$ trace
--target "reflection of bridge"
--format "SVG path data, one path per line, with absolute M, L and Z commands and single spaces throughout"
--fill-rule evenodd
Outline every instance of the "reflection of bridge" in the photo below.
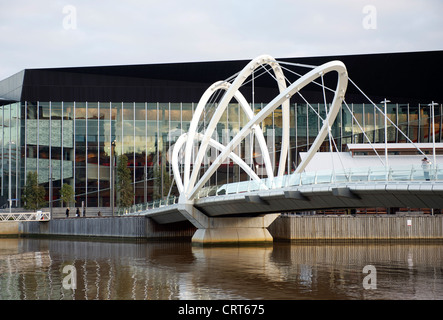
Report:
M 174 203 L 160 208 L 138 212 L 160 223 L 167 223 L 188 220 L 198 229 L 192 240 L 198 243 L 243 242 L 261 242 L 272 241 L 272 237 L 266 229 L 281 212 L 333 208 L 392 207 L 415 207 L 428 208 L 443 207 L 443 173 L 443 169 L 435 165 L 431 167 L 429 182 L 425 177 L 422 167 L 389 167 L 386 148 L 383 166 L 367 168 L 345 168 L 323 172 L 305 172 L 307 166 L 328 137 L 331 155 L 337 146 L 331 133 L 331 128 L 343 104 L 348 81 L 346 67 L 340 61 L 333 61 L 317 67 L 302 65 L 296 66 L 312 69 L 290 84 L 279 62 L 266 54 L 253 60 L 230 81 L 220 81 L 213 84 L 203 95 L 195 110 L 188 132 L 180 136 L 175 144 L 171 160 L 175 181 L 181 196 Z M 322 116 L 317 113 L 323 124 L 314 142 L 292 174 L 284 175 L 291 170 L 289 147 L 290 139 L 289 102 L 292 96 L 297 95 L 303 98 L 302 91 L 304 87 L 314 84 L 320 86 L 323 92 L 325 111 Z M 255 114 L 240 91 L 240 87 L 250 78 L 253 84 L 255 71 L 262 69 L 276 80 L 280 94 Z M 214 139 L 216 129 L 232 99 L 237 100 L 247 122 L 238 128 L 238 133 L 224 146 Z M 278 168 L 274 168 L 262 128 L 262 123 L 280 106 L 282 111 L 282 139 L 279 154 Z M 245 181 L 217 186 L 211 185 L 213 176 L 221 165 L 228 160 L 238 166 L 249 178 Z M 261 154 L 266 178 L 260 178 L 248 158 L 256 151 Z M 332 73 L 336 86 L 333 90 L 326 86 L 324 76 L 330 82 Z M 211 119 L 206 128 L 198 128 L 202 118 Z M 205 159 L 210 149 L 216 156 L 210 164 Z M 252 143 L 242 143 L 248 138 L 256 141 L 256 149 L 252 151 Z M 373 104 L 387 121 L 396 126 L 377 106 Z M 222 91 L 220 101 L 209 100 L 219 96 Z M 415 146 L 407 136 L 403 134 L 410 143 Z M 332 100 L 328 103 L 327 98 L 332 96 Z M 418 153 L 424 154 L 418 147 Z

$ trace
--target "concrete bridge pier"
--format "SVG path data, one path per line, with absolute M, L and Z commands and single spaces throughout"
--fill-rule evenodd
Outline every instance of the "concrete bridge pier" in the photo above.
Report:
M 205 228 L 200 228 L 197 230 L 192 238 L 192 243 L 201 245 L 236 244 L 273 243 L 273 238 L 267 228 L 280 214 L 269 214 L 264 216 L 254 217 L 219 218 L 209 218 L 209 226 Z
M 280 214 L 267 214 L 255 217 L 223 217 L 213 218 L 207 216 L 194 207 L 192 203 L 180 203 L 179 210 L 197 229 L 192 238 L 192 243 L 198 245 L 231 245 L 269 243 L 273 243 L 273 238 L 267 229 L 270 225 Z

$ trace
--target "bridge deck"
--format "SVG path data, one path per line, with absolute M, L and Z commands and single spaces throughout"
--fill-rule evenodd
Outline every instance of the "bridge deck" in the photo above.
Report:
M 240 216 L 255 216 L 270 213 L 275 213 L 329 209 L 382 207 L 393 208 L 443 208 L 443 166 L 437 166 L 429 172 L 429 179 L 421 167 L 416 165 L 410 165 L 396 168 L 389 167 L 351 168 L 339 171 L 307 172 L 287 175 L 270 180 L 265 178 L 259 183 L 253 180 L 228 184 L 218 187 L 208 187 L 201 190 L 198 198 L 194 200 L 194 206 L 209 217 Z M 178 210 L 177 197 L 171 201 L 166 201 L 163 206 L 152 209 L 139 210 L 135 215 L 145 215 L 160 223 L 168 223 L 186 220 Z
M 342 208 L 384 207 L 413 208 L 443 208 L 443 181 L 399 182 L 387 181 L 389 182 L 378 182 L 367 185 L 356 183 L 335 184 L 325 185 L 295 186 L 277 189 L 201 198 L 195 201 L 194 206 L 209 217 L 237 216 L 255 216 L 267 213 L 275 213 Z M 186 220 L 178 210 L 178 203 L 168 206 L 139 212 L 138 215 L 145 215 L 160 223 L 168 223 Z

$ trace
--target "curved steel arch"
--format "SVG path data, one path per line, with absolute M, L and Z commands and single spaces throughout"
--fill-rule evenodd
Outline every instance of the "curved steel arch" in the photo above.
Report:
M 228 82 L 224 81 L 218 81 L 209 87 L 202 96 L 197 106 L 192 119 L 187 136 L 185 151 L 185 167 L 183 183 L 184 188 L 187 189 L 190 182 L 192 186 L 195 184 L 195 177 L 190 177 L 190 169 L 192 149 L 195 140 L 195 136 L 197 133 L 197 129 L 198 123 L 205 106 L 212 95 L 218 90 L 223 90 L 228 91 L 232 85 Z M 265 167 L 268 176 L 271 180 L 273 177 L 273 172 L 269 154 L 267 150 L 266 142 L 262 131 L 257 124 L 253 129 L 256 134 L 258 142 L 264 158 Z M 240 105 L 249 119 L 249 120 L 253 118 L 254 114 L 251 108 L 242 94 L 238 90 L 234 92 L 234 97 Z M 201 139 L 201 141 L 205 140 L 210 141 L 213 131 L 213 129 L 210 135 L 208 133 Z M 218 117 L 219 120 L 223 113 L 224 109 L 223 110 Z M 203 154 L 206 153 L 206 147 Z M 215 124 L 215 126 L 218 122 L 218 119 Z
M 221 117 L 227 106 L 245 80 L 250 76 L 255 69 L 265 64 L 269 65 L 273 70 L 280 92 L 286 90 L 286 84 L 282 69 L 273 57 L 266 55 L 261 55 L 250 62 L 242 69 L 224 95 L 217 108 L 205 132 L 205 134 L 194 162 L 194 168 L 188 182 L 186 179 L 189 175 L 189 169 L 186 169 L 187 165 L 190 165 L 190 152 L 193 147 L 189 145 L 191 142 L 191 136 L 189 138 L 185 153 L 189 157 L 185 161 L 185 188 L 188 192 L 194 186 L 210 139 Z M 279 175 L 283 175 L 289 147 L 289 101 L 282 102 L 283 114 L 283 136 L 287 137 L 282 143 L 280 160 Z M 207 91 L 200 100 L 196 109 L 203 110 L 204 106 L 208 100 L 211 94 Z M 191 129 L 195 131 L 196 127 Z
M 278 107 L 283 106 L 282 145 L 278 174 L 283 176 L 289 147 L 289 98 L 307 85 L 327 73 L 335 70 L 338 74 L 337 85 L 331 107 L 320 131 L 305 158 L 296 169 L 296 173 L 303 171 L 323 142 L 338 113 L 346 91 L 348 80 L 346 66 L 341 61 L 333 61 L 322 65 L 312 70 L 287 87 L 280 67 L 274 59 L 266 54 L 251 61 L 238 75 L 232 84 L 220 81 L 212 85 L 202 96 L 194 114 L 188 133 L 181 136 L 174 146 L 173 155 L 173 165 L 174 175 L 181 194 L 181 201 L 192 201 L 198 192 L 216 171 L 222 162 L 229 157 L 238 164 L 255 180 L 259 178 L 255 173 L 245 162 L 232 152 L 245 137 L 254 130 L 258 133 L 257 138 L 262 143 L 261 137 L 263 133 L 258 125 Z M 279 87 L 280 93 L 255 116 L 243 96 L 238 90 L 247 77 L 258 67 L 263 64 L 268 64 L 273 68 Z M 227 146 L 223 146 L 211 138 L 216 126 L 228 104 L 234 96 L 238 101 L 250 120 L 230 142 Z M 218 89 L 222 89 L 226 91 L 212 118 L 204 135 L 196 132 L 198 122 L 206 104 L 213 93 Z M 216 160 L 212 163 L 197 183 L 196 181 L 203 159 L 209 144 L 221 151 Z M 182 183 L 178 167 L 178 152 L 185 142 L 185 166 L 184 183 Z M 191 151 L 196 136 L 202 141 L 197 155 L 194 168 L 191 175 L 190 168 Z M 262 153 L 270 157 L 266 149 L 262 147 Z M 273 173 L 267 175 L 272 178 Z
M 180 149 L 187 140 L 188 133 L 183 133 L 185 134 L 181 135 L 175 144 L 173 149 L 172 160 L 172 165 L 174 176 L 179 192 L 182 193 L 184 190 L 184 185 L 181 178 L 179 171 L 178 164 L 178 154 Z M 251 169 L 249 165 L 244 162 L 238 155 L 233 152 L 229 153 L 229 157 L 243 169 L 250 177 L 258 182 L 261 182 L 261 178 Z M 209 139 L 209 145 L 215 148 L 220 151 L 224 151 L 225 146 L 213 139 Z M 205 137 L 202 133 L 197 133 L 197 139 L 201 140 Z M 267 189 L 265 185 L 262 186 Z

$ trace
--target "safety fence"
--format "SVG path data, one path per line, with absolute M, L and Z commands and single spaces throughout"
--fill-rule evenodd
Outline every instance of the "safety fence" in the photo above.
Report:
M 11 221 L 49 221 L 50 219 L 50 213 L 48 212 L 36 211 L 38 212 L 27 212 L 19 213 L 15 212 L 11 213 L 0 213 L 0 222 Z

